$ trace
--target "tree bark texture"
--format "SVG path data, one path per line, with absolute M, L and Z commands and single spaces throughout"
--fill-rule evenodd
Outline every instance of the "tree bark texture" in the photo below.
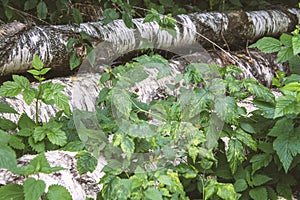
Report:
M 271 85 L 272 78 L 277 70 L 287 71 L 286 66 L 276 64 L 276 55 L 265 56 L 262 52 L 250 51 L 250 55 L 243 53 L 233 53 L 230 58 L 220 51 L 213 51 L 205 54 L 210 57 L 205 59 L 209 63 L 214 62 L 221 66 L 223 66 L 235 64 L 243 70 L 244 74 L 237 78 L 255 78 L 262 83 L 267 85 Z M 132 86 L 131 91 L 137 93 L 139 96 L 138 100 L 149 103 L 151 100 L 159 98 L 164 98 L 168 95 L 178 95 L 177 91 L 173 91 L 168 88 L 166 84 L 173 84 L 177 74 L 186 72 L 185 71 L 187 64 L 191 63 L 195 63 L 203 61 L 203 52 L 197 52 L 195 53 L 175 58 L 169 60 L 169 64 L 171 75 L 157 80 L 157 71 L 147 71 L 149 77 L 143 81 L 136 83 Z M 76 109 L 93 112 L 95 111 L 95 104 L 98 94 L 105 85 L 99 86 L 98 85 L 101 74 L 105 68 L 104 66 L 100 66 L 96 73 L 87 72 L 79 73 L 70 77 L 65 77 L 57 78 L 50 80 L 54 83 L 58 83 L 66 86 L 65 91 L 69 98 L 70 105 L 72 110 Z M 6 103 L 15 109 L 19 114 L 24 113 L 33 118 L 34 118 L 36 112 L 34 103 L 32 106 L 27 106 L 20 95 L 18 95 L 14 98 L 0 98 L 0 101 Z M 59 110 L 54 106 L 40 104 L 40 120 L 44 122 L 49 120 L 51 116 L 55 116 L 55 113 Z M 20 115 L 12 114 L 0 114 L 0 116 L 10 119 L 15 122 L 17 122 Z M 33 87 L 37 87 L 36 83 Z M 138 92 L 134 91 L 138 88 Z
M 91 173 L 89 172 L 85 174 L 81 175 L 78 172 L 76 166 L 77 159 L 75 158 L 76 152 L 58 151 L 47 151 L 45 155 L 51 167 L 58 166 L 65 168 L 65 170 L 61 170 L 57 172 L 49 174 L 45 174 L 41 173 L 38 175 L 36 174 L 28 176 L 44 181 L 46 185 L 46 192 L 50 185 L 56 184 L 64 186 L 69 191 L 71 195 L 73 200 L 83 200 L 88 197 L 96 199 L 97 193 L 101 190 L 101 186 L 97 183 L 101 180 L 99 179 L 105 174 L 100 172 L 106 162 L 101 156 L 98 160 L 98 164 L 95 170 Z M 21 176 L 16 175 L 5 169 L 0 169 L 0 186 L 5 185 L 11 183 L 23 184 L 27 177 Z M 22 166 L 26 165 L 37 155 L 25 155 L 18 159 L 18 164 Z
M 168 50 L 175 48 L 179 48 L 197 43 L 205 47 L 212 46 L 211 40 L 222 47 L 226 44 L 232 47 L 244 45 L 248 42 L 252 42 L 263 36 L 278 36 L 279 34 L 293 30 L 300 20 L 300 9 L 288 9 L 286 10 L 266 10 L 246 12 L 240 11 L 233 11 L 225 13 L 213 12 L 189 14 L 176 16 L 177 23 L 175 27 L 176 35 L 174 38 L 167 30 L 162 30 L 156 22 L 144 23 L 142 18 L 134 19 L 135 29 L 128 29 L 125 25 L 122 20 L 115 20 L 112 24 L 105 25 L 101 22 L 84 23 L 79 26 L 62 25 L 60 26 L 29 26 L 16 22 L 12 25 L 6 25 L 0 28 L 0 75 L 3 76 L 15 73 L 22 73 L 29 69 L 34 54 L 39 55 L 46 65 L 62 71 L 68 70 L 69 62 L 69 56 L 66 49 L 67 40 L 82 31 L 88 33 L 92 38 L 93 45 L 102 51 L 96 52 L 96 65 L 100 65 L 107 60 L 113 60 L 131 51 L 145 48 L 149 42 L 157 49 Z

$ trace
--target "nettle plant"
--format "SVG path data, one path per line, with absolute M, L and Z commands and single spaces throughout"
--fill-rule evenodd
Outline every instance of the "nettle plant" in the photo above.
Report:
M 81 138 L 87 138 L 89 148 L 96 152 L 102 152 L 109 163 L 101 170 L 106 173 L 99 183 L 104 185 L 102 191 L 98 194 L 98 199 L 193 199 L 197 198 L 208 199 L 277 199 L 278 195 L 291 199 L 293 186 L 298 185 L 299 163 L 298 159 L 299 149 L 299 79 L 298 75 L 284 78 L 280 90 L 284 95 L 276 99 L 271 91 L 253 79 L 237 80 L 242 71 L 233 65 L 222 68 L 213 65 L 194 63 L 187 66 L 185 74 L 176 76 L 174 85 L 167 85 L 171 90 L 175 89 L 181 91 L 178 96 L 169 95 L 167 99 L 159 100 L 154 100 L 148 104 L 138 101 L 136 92 L 139 88 L 131 89 L 136 82 L 140 82 L 148 77 L 143 67 L 155 68 L 159 71 L 157 79 L 166 76 L 170 73 L 167 60 L 156 54 L 149 56 L 145 55 L 134 59 L 134 61 L 112 69 L 108 65 L 105 73 L 100 77 L 100 84 L 109 82 L 112 87 L 104 87 L 98 95 L 96 116 L 98 121 L 97 138 L 91 137 L 90 133 L 97 133 L 87 127 L 82 127 Z M 244 107 L 240 107 L 236 104 L 250 95 L 255 98 L 251 101 L 258 109 L 248 114 Z M 89 114 L 80 113 L 82 118 L 89 118 Z M 226 143 L 222 142 L 224 137 L 230 140 Z M 217 127 L 221 127 L 219 132 L 212 129 Z M 191 85 L 194 89 L 187 89 L 186 85 Z M 223 126 L 219 126 L 220 120 Z
M 68 101 L 68 97 L 63 93 L 64 86 L 50 82 L 41 82 L 45 80 L 44 76 L 51 68 L 44 68 L 43 62 L 35 55 L 32 63 L 33 69 L 28 70 L 38 82 L 37 86 L 33 86 L 28 79 L 22 76 L 13 75 L 13 81 L 4 82 L 0 89 L 0 96 L 5 97 L 14 97 L 20 94 L 27 105 L 35 104 L 35 113 L 34 120 L 30 118 L 27 114 L 23 113 L 16 124 L 8 119 L 0 118 L 0 155 L 0 167 L 7 169 L 13 173 L 21 176 L 28 176 L 34 174 L 44 173 L 49 174 L 64 169 L 61 167 L 50 167 L 44 152 L 50 150 L 62 149 L 68 151 L 79 151 L 76 156 L 77 160 L 77 168 L 80 174 L 95 170 L 98 161 L 88 152 L 84 150 L 84 146 L 77 135 L 73 122 L 68 118 L 71 114 Z M 70 194 L 67 189 L 59 185 L 49 185 L 47 194 L 45 193 L 46 185 L 44 181 L 33 178 L 27 178 L 22 185 L 14 184 L 10 184 L 0 187 L 1 199 L 28 199 L 32 200 L 41 198 L 52 199 L 72 199 Z M 57 112 L 55 116 L 50 118 L 49 122 L 43 122 L 39 121 L 40 107 L 41 102 L 50 105 L 55 105 L 62 110 Z M 39 154 L 25 166 L 17 166 L 17 158 L 26 154 Z M 0 102 L 0 113 L 20 114 L 18 112 L 6 104 Z M 65 116 L 61 116 L 64 112 Z

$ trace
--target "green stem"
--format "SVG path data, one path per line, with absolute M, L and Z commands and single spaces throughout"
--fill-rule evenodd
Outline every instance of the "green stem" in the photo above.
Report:
M 40 98 L 42 91 L 42 87 L 41 82 L 40 80 L 38 87 L 38 94 L 36 98 L 36 106 L 35 121 L 36 125 L 38 125 L 39 121 L 38 122 L 39 116 L 39 104 L 38 106 Z

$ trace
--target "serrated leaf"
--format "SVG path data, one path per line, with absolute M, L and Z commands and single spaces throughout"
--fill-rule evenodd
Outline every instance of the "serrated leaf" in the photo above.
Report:
M 284 33 L 280 36 L 280 40 L 282 44 L 288 47 L 291 47 L 292 45 L 292 36 L 285 33 Z
M 163 200 L 162 193 L 158 190 L 155 188 L 149 188 L 144 192 L 145 198 L 149 199 L 162 200 Z
M 68 115 L 71 113 L 70 109 L 68 96 L 61 92 L 59 92 L 53 95 L 54 101 L 57 107 L 61 109 Z
M 76 8 L 72 8 L 72 14 L 74 22 L 79 25 L 81 23 L 82 23 L 83 20 L 81 12 Z
M 46 196 L 48 200 L 72 200 L 72 197 L 68 190 L 64 187 L 60 185 L 51 185 L 48 189 L 47 195 Z
M 46 18 L 48 13 L 48 9 L 46 3 L 44 1 L 40 1 L 37 6 L 36 9 L 37 7 L 37 15 L 39 19 L 44 19 Z
M 45 182 L 41 180 L 37 180 L 33 178 L 27 178 L 24 182 L 23 186 L 24 190 L 24 194 L 25 200 L 38 200 L 43 194 L 45 190 L 46 186 Z
M 32 103 L 35 98 L 35 92 L 36 92 L 33 88 L 29 88 L 24 90 L 22 96 L 23 94 L 23 98 L 26 104 L 29 105 Z
M 16 136 L 17 135 L 13 135 L 10 137 L 9 144 L 10 146 L 15 149 L 20 149 L 18 150 L 23 149 L 25 148 L 25 144 L 23 143 L 22 139 Z
M 33 137 L 29 137 L 28 139 L 28 143 L 32 149 L 39 153 L 42 152 L 46 151 L 45 150 L 45 145 L 44 141 L 39 142 L 35 143 Z
M 290 60 L 294 55 L 293 53 L 293 49 L 290 47 L 285 47 L 287 48 L 283 48 L 278 52 L 277 57 L 277 62 L 280 63 Z
M 274 38 L 270 37 L 264 37 L 260 39 L 255 43 L 249 46 L 249 48 L 253 48 L 257 47 L 260 50 L 265 53 L 272 53 L 280 51 L 282 45 L 280 41 Z
M 245 158 L 244 151 L 242 143 L 238 140 L 234 139 L 230 139 L 229 143 L 228 144 L 228 151 L 226 152 L 227 160 L 229 163 L 230 168 L 233 174 L 235 173 L 239 164 L 243 162 Z
M 286 90 L 294 92 L 299 92 L 300 90 L 300 83 L 298 82 L 291 82 L 293 83 L 289 83 L 285 85 L 285 86 L 280 89 L 282 91 Z
M 5 130 L 3 131 L 15 130 L 17 126 L 15 123 L 7 119 L 0 118 L 0 129 Z
M 27 72 L 33 75 L 38 76 L 40 75 L 40 71 L 33 69 L 31 70 L 27 70 Z
M 294 35 L 292 38 L 292 44 L 293 50 L 293 54 L 296 55 L 300 53 L 300 35 Z
M 270 163 L 272 160 L 272 155 L 271 155 L 267 153 L 265 153 L 261 154 L 253 155 L 250 161 L 251 164 L 252 162 L 252 174 L 256 173 L 255 172 L 263 167 L 267 167 Z
M 90 152 L 85 151 L 81 151 L 77 153 L 75 157 L 78 159 L 77 162 L 77 169 L 79 173 L 80 174 L 84 174 L 88 172 L 93 172 L 95 169 L 98 163 L 97 159 L 93 156 L 92 156 Z
M 52 69 L 50 68 L 44 68 L 40 71 L 40 75 L 44 75 L 50 71 Z
M 247 189 L 248 187 L 246 180 L 242 179 L 237 179 L 239 180 L 236 180 L 234 184 L 234 188 L 236 192 L 241 192 Z
M 0 102 L 0 113 L 9 113 L 18 114 L 18 112 L 14 109 L 10 107 L 10 106 L 5 103 Z
M 59 146 L 63 146 L 67 143 L 67 139 L 66 134 L 65 132 L 59 129 L 53 127 L 53 129 L 51 130 L 48 129 L 47 134 L 48 139 L 49 139 L 52 144 L 55 144 Z
M 274 103 L 275 102 L 275 98 L 272 92 L 266 87 L 257 83 L 258 82 L 251 80 L 253 79 L 245 79 L 244 84 L 244 85 L 249 92 L 254 95 L 255 95 L 258 100 L 265 101 L 270 103 Z
M 30 118 L 29 119 L 28 115 L 23 113 L 19 119 L 18 123 L 18 127 L 21 129 L 27 129 L 25 128 L 32 130 L 35 126 L 35 125 L 34 121 Z
M 214 109 L 216 113 L 220 118 L 220 119 L 224 120 L 228 123 L 233 124 L 237 124 L 237 120 L 239 116 L 237 111 L 238 107 L 236 102 L 234 98 L 227 96 L 228 97 L 217 98 L 215 102 L 215 107 Z
M 112 91 L 112 108 L 114 108 L 113 113 L 116 118 L 116 119 L 125 118 L 123 119 L 127 119 L 129 118 L 132 107 L 132 102 L 131 102 L 129 94 L 124 90 L 117 88 L 113 88 Z
M 297 100 L 295 96 L 287 95 L 283 96 L 281 96 L 276 99 L 276 105 L 275 109 L 274 118 L 276 118 L 289 114 L 294 114 L 296 115 L 300 113 L 300 109 L 299 102 L 297 102 Z
M 36 143 L 43 140 L 46 136 L 47 134 L 47 130 L 45 128 L 41 127 L 36 127 L 33 132 L 33 138 L 35 143 Z
M 257 147 L 256 141 L 253 139 L 251 135 L 245 132 L 241 129 L 237 129 L 236 134 L 236 138 L 242 142 L 242 143 L 250 148 L 255 151 L 256 151 Z
M 253 102 L 259 109 L 263 116 L 268 119 L 273 119 L 275 111 L 275 105 L 273 103 L 269 103 L 267 102 L 261 101 L 254 99 Z
M 273 144 L 273 146 L 283 166 L 286 173 L 287 173 L 292 162 L 294 157 L 299 153 L 300 153 L 300 140 L 297 132 L 296 134 L 295 131 L 289 131 L 285 130 L 285 131 L 281 133 L 281 135 L 276 138 Z
M 228 200 L 234 200 L 238 199 L 236 197 L 236 193 L 232 184 L 226 183 L 228 184 L 223 183 L 219 183 L 217 186 L 217 194 L 220 198 Z
M 22 89 L 17 83 L 11 81 L 7 81 L 5 82 L 4 82 L 2 86 L 0 88 L 0 96 L 9 97 L 14 97 L 20 93 Z
M 34 55 L 32 63 L 33 68 L 37 70 L 41 70 L 43 68 L 44 64 L 37 55 Z
M 25 77 L 17 75 L 13 75 L 12 77 L 14 81 L 20 88 L 25 89 L 29 89 L 27 88 L 31 85 L 30 84 L 29 80 Z
M 135 149 L 135 144 L 131 138 L 127 137 L 122 137 L 121 141 L 121 145 L 120 145 L 123 152 L 127 154 L 126 155 L 130 158 Z
M 271 180 L 273 179 L 265 175 L 261 174 L 255 174 L 252 178 L 252 184 L 255 186 L 260 186 L 266 183 Z
M 24 9 L 25 11 L 30 10 L 36 7 L 36 6 L 38 2 L 37 0 L 27 0 L 24 5 Z
M 149 124 L 150 123 L 143 122 L 143 121 L 141 122 L 129 124 L 131 125 L 128 128 L 128 132 L 127 134 L 133 137 L 142 138 L 147 138 L 152 137 L 156 134 Z
M 24 200 L 23 186 L 22 185 L 14 184 L 7 184 L 9 185 L 1 186 L 0 189 L 0 200 L 7 200 L 11 199 L 16 200 Z

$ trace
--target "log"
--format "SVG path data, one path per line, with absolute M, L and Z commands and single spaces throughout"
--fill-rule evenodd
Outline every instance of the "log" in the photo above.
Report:
M 245 12 L 243 11 L 231 11 L 226 13 L 212 12 L 183 15 L 176 16 L 177 23 L 175 27 L 176 35 L 174 38 L 167 30 L 162 30 L 156 22 L 144 23 L 142 18 L 134 19 L 135 29 L 130 29 L 126 27 L 122 20 L 115 20 L 112 24 L 104 25 L 100 20 L 99 22 L 83 23 L 78 26 L 63 25 L 57 26 L 30 26 L 15 22 L 14 24 L 1 27 L 0 57 L 0 76 L 9 75 L 15 73 L 22 73 L 29 69 L 34 54 L 39 55 L 46 65 L 58 70 L 61 73 L 68 70 L 69 62 L 69 55 L 66 49 L 67 41 L 72 37 L 82 31 L 84 31 L 92 37 L 92 42 L 95 47 L 103 50 L 97 52 L 95 65 L 100 65 L 115 59 L 129 52 L 149 47 L 148 43 L 152 44 L 154 48 L 171 51 L 175 48 L 197 44 L 205 47 L 219 44 L 222 48 L 225 43 L 230 47 L 243 45 L 248 42 L 252 42 L 264 36 L 277 36 L 282 33 L 291 31 L 300 22 L 300 9 L 293 8 L 284 10 L 265 10 Z M 18 28 L 10 28 L 14 26 Z
M 276 55 L 270 55 L 266 56 L 265 54 L 251 50 L 249 55 L 241 52 L 236 52 L 229 57 L 225 54 L 219 51 L 208 52 L 197 52 L 192 54 L 174 58 L 169 60 L 169 66 L 173 75 L 157 80 L 155 71 L 148 71 L 149 75 L 148 79 L 134 85 L 131 91 L 135 93 L 134 89 L 138 87 L 139 100 L 143 102 L 149 102 L 153 99 L 168 95 L 176 95 L 176 92 L 170 90 L 166 85 L 168 84 L 172 84 L 176 75 L 177 74 L 185 72 L 185 67 L 190 63 L 204 62 L 207 63 L 215 63 L 221 66 L 233 65 L 234 64 L 241 68 L 244 74 L 240 78 L 254 78 L 265 85 L 270 86 L 275 73 L 279 70 L 284 71 L 288 71 L 287 67 L 282 64 L 276 64 Z M 54 83 L 58 83 L 66 86 L 65 92 L 68 96 L 71 107 L 72 110 L 77 109 L 91 112 L 95 112 L 95 104 L 99 91 L 106 85 L 98 86 L 99 79 L 105 68 L 104 66 L 99 66 L 95 73 L 88 72 L 87 66 L 81 66 L 78 74 L 73 76 L 56 78 L 51 80 Z M 35 105 L 28 106 L 22 99 L 22 95 L 18 95 L 14 98 L 6 98 L 0 97 L 0 102 L 6 103 L 15 109 L 19 113 L 25 113 L 34 119 L 35 113 Z M 56 107 L 43 104 L 40 107 L 40 121 L 46 122 L 59 110 Z M 10 119 L 15 122 L 18 121 L 19 115 L 13 114 L 0 114 L 0 116 Z M 33 87 L 37 87 L 36 83 Z

